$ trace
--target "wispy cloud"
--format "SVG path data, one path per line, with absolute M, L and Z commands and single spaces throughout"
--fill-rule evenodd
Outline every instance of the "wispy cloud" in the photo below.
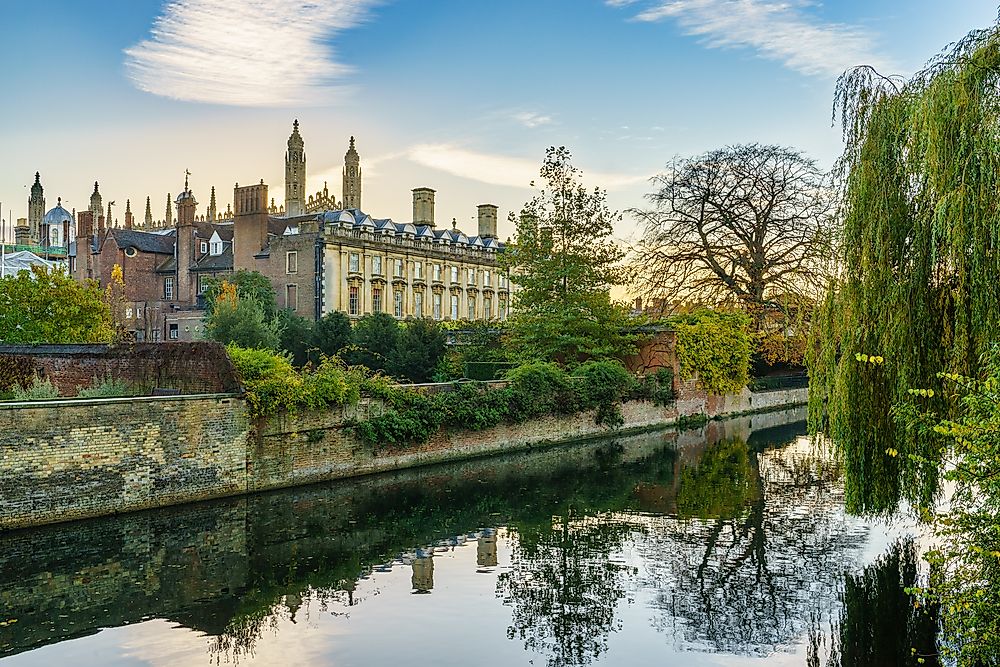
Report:
M 338 60 L 330 40 L 336 33 L 358 26 L 376 0 L 171 0 L 154 22 L 150 38 L 125 50 L 127 74 L 137 88 L 150 93 L 180 100 L 242 106 L 297 106 L 330 102 L 336 85 L 352 68 Z
M 638 12 L 632 16 L 633 20 L 645 22 L 674 21 L 688 34 L 701 37 L 710 48 L 754 48 L 762 57 L 783 63 L 786 67 L 808 75 L 835 76 L 854 65 L 867 64 L 890 70 L 893 65 L 874 48 L 871 35 L 861 27 L 847 24 L 826 22 L 807 11 L 816 3 L 806 0 L 605 0 L 605 4 L 612 7 L 639 7 Z
M 529 128 L 535 128 L 543 125 L 547 125 L 553 123 L 553 118 L 550 116 L 535 112 L 519 112 L 514 114 L 513 118 L 519 123 Z
M 420 144 L 409 148 L 408 156 L 411 160 L 423 166 L 439 170 L 457 176 L 495 185 L 524 188 L 534 181 L 538 181 L 541 160 L 477 152 L 454 144 Z M 584 179 L 587 183 L 609 189 L 615 189 L 646 181 L 651 174 L 640 175 L 596 172 L 584 169 Z

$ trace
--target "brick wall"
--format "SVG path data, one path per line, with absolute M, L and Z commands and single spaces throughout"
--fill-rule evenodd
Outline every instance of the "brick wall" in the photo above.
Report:
M 143 509 L 246 492 L 246 447 L 249 425 L 242 401 L 231 396 L 203 396 L 158 398 L 83 400 L 0 404 L 0 499 L 0 528 L 11 528 Z
M 186 393 L 235 393 L 242 390 L 224 346 L 209 342 L 157 344 L 148 343 L 112 347 L 104 345 L 74 345 L 0 346 L 0 391 L 8 389 L 13 380 L 22 384 L 30 383 L 33 375 L 40 375 L 51 380 L 64 396 L 75 396 L 79 388 L 91 387 L 95 378 L 111 377 L 123 380 L 138 393 L 150 393 L 154 387 L 176 389 Z M 3 376 L 4 369 L 13 369 L 9 378 Z

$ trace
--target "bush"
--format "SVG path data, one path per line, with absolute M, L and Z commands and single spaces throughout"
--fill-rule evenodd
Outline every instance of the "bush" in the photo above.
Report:
M 95 377 L 92 386 L 88 388 L 79 388 L 77 395 L 80 398 L 113 398 L 131 396 L 134 392 L 131 391 L 129 385 L 122 380 L 113 378 L 110 374 L 99 379 Z
M 243 348 L 236 345 L 229 345 L 227 349 L 246 391 L 246 397 L 252 417 L 262 417 L 284 411 L 293 412 L 299 407 L 308 404 L 305 384 L 302 378 L 293 368 L 290 359 L 287 355 L 277 354 L 269 350 Z
M 510 382 L 511 417 L 516 421 L 521 421 L 551 413 L 575 413 L 578 406 L 578 400 L 569 377 L 561 367 L 552 362 L 536 362 L 523 365 L 508 372 L 506 377 Z
M 637 379 L 618 361 L 604 360 L 606 361 L 589 361 L 582 364 L 574 370 L 573 375 L 584 380 L 577 385 L 584 405 L 591 407 L 595 407 L 617 403 L 630 394 L 637 386 Z
M 305 400 L 309 408 L 321 408 L 334 405 L 352 404 L 357 403 L 360 397 L 360 386 L 356 379 L 351 377 L 346 373 L 339 360 L 335 358 L 324 357 L 316 369 L 304 375 Z
M 37 376 L 33 380 L 31 385 L 25 388 L 18 386 L 13 389 L 13 400 L 18 401 L 50 400 L 61 397 L 58 390 L 48 378 L 43 379 Z
M 673 384 L 674 374 L 672 368 L 660 368 L 654 374 L 645 376 L 642 381 L 633 391 L 633 397 L 643 400 L 648 400 L 659 406 L 664 407 L 672 405 L 676 399 Z
M 456 385 L 454 392 L 442 395 L 443 399 L 446 422 L 451 427 L 460 429 L 483 430 L 498 425 L 506 420 L 510 413 L 509 392 L 501 389 L 491 389 L 484 385 L 471 382 Z
M 741 391 L 748 384 L 750 361 L 753 347 L 749 316 L 738 312 L 727 313 L 705 310 L 686 315 L 674 317 L 669 321 L 676 333 L 677 338 L 676 347 L 682 378 L 687 379 L 697 376 L 702 387 L 711 394 L 727 394 Z
M 389 361 L 389 370 L 395 377 L 404 378 L 415 383 L 430 382 L 437 366 L 445 354 L 445 334 L 433 320 L 417 319 L 404 325 L 398 337 L 395 349 L 391 351 Z
M 375 313 L 361 318 L 355 325 L 351 334 L 351 347 L 346 354 L 347 361 L 352 365 L 361 365 L 375 371 L 385 371 L 389 369 L 391 357 L 395 352 L 400 334 L 399 325 L 395 318 L 385 313 Z

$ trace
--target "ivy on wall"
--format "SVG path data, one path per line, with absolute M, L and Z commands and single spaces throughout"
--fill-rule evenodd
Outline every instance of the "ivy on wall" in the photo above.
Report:
M 668 321 L 676 333 L 676 352 L 680 366 L 681 378 L 685 380 L 696 377 L 703 388 L 711 394 L 738 393 L 748 384 L 753 341 L 750 329 L 750 319 L 745 313 L 701 310 L 690 314 L 675 316 Z

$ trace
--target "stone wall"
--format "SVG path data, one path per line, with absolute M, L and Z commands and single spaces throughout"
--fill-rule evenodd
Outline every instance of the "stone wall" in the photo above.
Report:
M 242 400 L 225 394 L 191 397 L 76 400 L 0 404 L 0 521 L 0 528 L 10 528 L 132 511 L 246 492 L 246 444 L 250 426 Z
M 242 391 L 235 370 L 223 346 L 212 342 L 191 343 L 142 343 L 112 347 L 107 345 L 40 345 L 24 346 L 0 345 L 0 391 L 9 390 L 12 384 L 28 385 L 35 375 L 50 379 L 63 396 L 73 396 L 82 388 L 90 387 L 95 380 L 108 376 L 121 380 L 142 394 L 157 388 L 170 388 L 186 393 L 234 393 Z
M 504 425 L 482 431 L 444 430 L 422 445 L 405 448 L 377 448 L 356 438 L 349 423 L 381 410 L 380 404 L 367 401 L 341 410 L 300 413 L 252 426 L 242 400 L 232 394 L 153 398 L 73 400 L 0 404 L 0 529 L 13 528 L 130 511 L 472 458 L 610 435 L 611 431 L 596 424 L 592 413 L 539 419 L 525 424 Z M 689 397 L 667 407 L 639 401 L 623 404 L 624 429 L 616 435 L 667 426 L 692 415 L 725 416 L 805 403 L 805 388 L 725 397 Z

